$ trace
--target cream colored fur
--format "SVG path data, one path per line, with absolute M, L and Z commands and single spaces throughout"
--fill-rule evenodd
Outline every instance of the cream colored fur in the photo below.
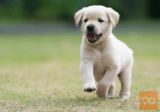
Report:
M 97 5 L 93 6 L 86 7 L 78 11 L 75 15 L 75 21 L 77 26 L 81 21 L 81 28 L 83 33 L 81 47 L 81 62 L 80 69 L 82 78 L 84 82 L 84 87 L 83 87 L 85 91 L 89 90 L 93 91 L 96 90 L 96 94 L 100 97 L 110 97 L 108 98 L 114 97 L 115 93 L 115 80 L 118 75 L 121 83 L 121 87 L 120 96 L 123 100 L 128 100 L 131 94 L 130 92 L 131 86 L 131 78 L 133 62 L 133 52 L 126 44 L 119 40 L 112 34 L 112 30 L 116 25 L 117 24 L 119 19 L 119 15 L 116 11 L 111 8 L 106 7 L 102 6 L 95 6 Z M 101 33 L 103 34 L 98 41 L 94 43 L 90 43 L 86 38 L 87 26 L 91 24 L 95 25 L 95 31 L 97 34 Z M 101 23 L 99 22 L 98 21 L 99 17 L 105 21 Z M 87 22 L 83 22 L 85 18 L 89 18 Z

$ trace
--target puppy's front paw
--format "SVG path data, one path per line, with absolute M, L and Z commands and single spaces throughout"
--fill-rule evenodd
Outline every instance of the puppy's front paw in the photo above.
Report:
M 105 98 L 106 96 L 106 86 L 103 84 L 99 83 L 97 89 L 96 93 L 98 97 L 100 97 Z
M 96 90 L 96 87 L 94 83 L 87 83 L 86 85 L 85 83 L 83 90 L 86 92 L 92 92 Z

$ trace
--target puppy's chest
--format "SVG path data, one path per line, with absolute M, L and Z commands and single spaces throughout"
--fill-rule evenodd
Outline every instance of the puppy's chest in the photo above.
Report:
M 112 62 L 113 58 L 113 57 L 110 52 L 104 52 L 98 51 L 95 59 L 95 65 L 98 64 L 99 65 L 100 64 L 102 66 L 106 66 Z
M 110 61 L 110 56 L 105 54 L 101 54 L 100 56 L 96 58 L 94 65 L 94 71 L 93 69 L 95 78 L 98 82 L 101 78 L 102 78 L 105 72 L 106 70 L 107 72 L 108 67 L 111 62 Z
M 98 56 L 97 54 L 96 56 L 94 64 L 94 69 L 100 71 L 105 71 L 108 67 L 112 65 L 113 61 L 113 58 L 110 53 L 104 52 L 106 53 L 102 52 L 99 52 Z

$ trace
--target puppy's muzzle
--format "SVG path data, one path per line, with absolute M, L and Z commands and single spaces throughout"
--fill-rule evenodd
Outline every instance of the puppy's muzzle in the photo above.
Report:
M 100 34 L 96 34 L 95 27 L 95 26 L 91 24 L 92 25 L 88 25 L 87 28 L 87 34 L 86 35 L 87 39 L 90 43 L 94 43 L 99 40 L 99 39 L 102 35 L 102 33 Z

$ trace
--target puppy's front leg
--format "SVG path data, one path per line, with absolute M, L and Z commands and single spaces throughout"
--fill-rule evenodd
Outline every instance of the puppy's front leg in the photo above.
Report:
M 84 82 L 84 87 L 83 88 L 85 92 L 91 92 L 95 90 L 96 90 L 95 80 L 93 74 L 93 63 L 91 62 L 82 62 L 80 67 L 81 69 L 81 75 Z
M 114 80 L 115 80 L 117 73 L 118 70 L 115 68 L 116 69 L 112 68 L 114 69 L 107 70 L 103 77 L 102 78 L 99 82 L 97 88 L 96 94 L 100 97 L 106 97 L 108 94 L 109 89 Z

